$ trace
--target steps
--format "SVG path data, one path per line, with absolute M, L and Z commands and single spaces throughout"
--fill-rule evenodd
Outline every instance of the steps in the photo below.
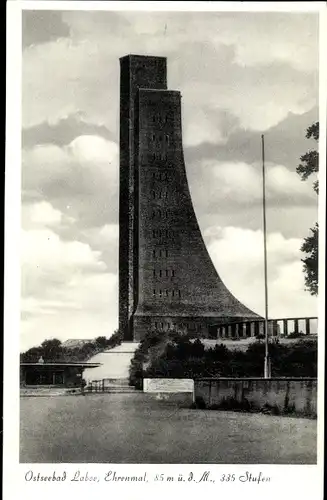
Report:
M 88 361 L 92 362 L 101 363 L 101 366 L 96 368 L 86 369 L 83 376 L 88 383 L 93 380 L 108 379 L 128 379 L 130 363 L 139 344 L 135 342 L 124 342 L 116 347 L 98 354 L 93 357 Z
M 138 348 L 139 344 L 138 342 L 122 342 L 122 343 L 115 347 L 111 349 L 106 350 L 105 353 L 116 354 L 134 354 L 135 350 Z

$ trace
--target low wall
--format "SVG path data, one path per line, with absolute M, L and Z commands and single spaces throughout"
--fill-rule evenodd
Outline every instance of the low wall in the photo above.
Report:
M 169 379 L 159 378 L 149 379 L 143 379 L 143 392 L 153 396 L 158 401 L 163 401 L 172 403 L 181 406 L 190 406 L 194 400 L 194 383 L 193 379 Z
M 317 416 L 317 379 L 311 378 L 273 378 L 269 379 L 257 378 L 217 378 L 213 379 L 205 378 L 195 380 L 195 398 L 202 397 L 207 407 L 214 405 L 220 406 L 227 400 L 233 400 L 239 403 L 249 403 L 255 409 L 261 410 L 266 405 L 273 407 L 277 407 L 280 413 L 295 413 L 300 415 Z

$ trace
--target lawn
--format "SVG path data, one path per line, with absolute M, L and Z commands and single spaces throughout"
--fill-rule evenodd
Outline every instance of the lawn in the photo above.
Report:
M 179 409 L 164 402 L 155 401 L 148 395 L 137 393 L 135 394 L 97 394 L 82 396 L 28 397 L 20 398 L 21 409 L 20 462 L 28 463 L 171 463 L 288 464 L 316 464 L 316 421 L 307 419 L 294 418 L 256 414 Z

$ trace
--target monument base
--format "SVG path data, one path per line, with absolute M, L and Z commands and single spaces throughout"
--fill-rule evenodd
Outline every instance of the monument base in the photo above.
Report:
M 194 401 L 194 381 L 191 379 L 157 379 L 143 379 L 143 391 L 157 401 L 161 401 L 171 403 L 181 407 L 189 407 Z

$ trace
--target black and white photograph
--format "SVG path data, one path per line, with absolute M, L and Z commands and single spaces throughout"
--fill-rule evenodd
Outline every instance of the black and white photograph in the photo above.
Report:
M 6 332 L 17 339 L 17 396 L 19 408 L 19 464 L 25 464 L 25 483 L 38 481 L 36 464 L 57 464 L 145 464 L 318 465 L 320 358 L 322 322 L 319 305 L 325 284 L 318 279 L 324 248 L 318 245 L 325 225 L 317 206 L 325 203 L 325 162 L 320 167 L 326 123 L 321 123 L 320 67 L 321 9 L 222 9 L 216 8 L 192 10 L 192 2 L 182 2 L 183 9 L 146 7 L 110 7 L 110 1 L 93 9 L 92 2 L 47 2 L 21 2 L 21 60 L 19 200 L 19 331 Z M 109 467 L 107 481 L 146 481 L 146 472 L 129 479 Z M 240 482 L 269 482 L 271 477 L 244 469 Z M 160 478 L 160 469 L 154 481 L 178 481 L 178 474 Z M 77 468 L 75 480 L 87 480 Z

